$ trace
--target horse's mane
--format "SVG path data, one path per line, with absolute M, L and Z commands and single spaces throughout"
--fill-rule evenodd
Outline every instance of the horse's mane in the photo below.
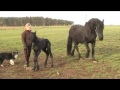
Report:
M 101 24 L 102 24 L 101 20 L 100 20 L 97 18 L 93 18 L 91 19 L 87 22 L 86 22 L 84 26 L 88 26 L 91 30 L 92 31 L 94 31 L 95 30 L 98 23 Z

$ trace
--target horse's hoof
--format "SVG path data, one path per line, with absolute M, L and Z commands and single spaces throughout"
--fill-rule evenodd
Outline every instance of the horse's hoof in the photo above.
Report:
M 45 63 L 44 67 L 46 68 L 47 65 Z
M 5 66 L 1 64 L 1 67 L 3 67 Z
M 87 54 L 86 53 L 85 58 L 89 58 L 89 56 L 91 55 Z
M 51 65 L 52 68 L 54 65 Z
M 32 68 L 33 67 L 25 67 L 26 70 L 30 70 L 31 72 Z
M 84 59 L 84 57 L 81 58 Z
M 46 68 L 46 66 L 43 67 Z
M 84 59 L 83 57 L 80 57 L 79 60 Z
M 94 60 L 93 63 L 97 63 L 99 61 Z
M 35 71 L 35 68 L 32 68 L 32 71 Z
M 74 57 L 74 54 L 71 54 L 72 57 Z
M 37 66 L 37 70 L 39 70 L 39 66 Z

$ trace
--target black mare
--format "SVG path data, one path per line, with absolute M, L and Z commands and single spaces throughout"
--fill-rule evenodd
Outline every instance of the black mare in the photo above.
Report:
M 53 56 L 51 50 L 51 43 L 48 39 L 40 38 L 36 36 L 36 32 L 32 32 L 32 39 L 33 43 L 34 57 L 34 65 L 33 70 L 36 71 L 34 70 L 39 70 L 38 57 L 41 51 L 41 50 L 45 52 L 46 56 L 46 59 L 44 65 L 46 67 L 49 55 L 50 55 L 51 61 L 51 67 L 53 67 Z
M 74 53 L 75 49 L 76 49 L 78 53 L 79 59 L 82 58 L 82 57 L 79 51 L 78 44 L 80 43 L 84 43 L 86 47 L 87 51 L 86 56 L 87 59 L 89 56 L 90 51 L 89 44 L 90 43 L 91 43 L 92 49 L 92 59 L 95 60 L 94 52 L 95 42 L 96 44 L 96 40 L 97 34 L 99 39 L 99 40 L 103 40 L 103 36 L 104 22 L 104 18 L 103 20 L 103 21 L 102 21 L 97 18 L 93 18 L 91 19 L 87 22 L 86 22 L 84 26 L 82 25 L 74 25 L 70 28 L 68 37 L 67 46 L 67 55 L 75 56 L 74 55 Z M 72 49 L 72 41 L 74 44 L 73 51 Z

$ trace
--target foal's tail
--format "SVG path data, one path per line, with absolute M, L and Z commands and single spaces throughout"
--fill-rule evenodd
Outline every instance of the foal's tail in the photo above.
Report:
M 53 55 L 51 51 L 51 43 L 47 38 L 47 49 L 51 58 L 51 67 L 53 67 Z
M 67 44 L 67 55 L 71 55 L 72 43 L 72 39 L 69 34 Z

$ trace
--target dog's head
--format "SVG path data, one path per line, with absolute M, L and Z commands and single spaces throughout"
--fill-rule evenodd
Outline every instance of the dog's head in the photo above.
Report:
M 14 51 L 13 53 L 12 51 L 12 54 L 14 58 L 15 59 L 10 59 L 10 64 L 13 65 L 14 65 L 14 60 L 17 59 L 18 55 L 18 51 Z
M 12 51 L 12 54 L 16 60 L 18 56 L 18 51 L 14 51 L 13 53 Z

